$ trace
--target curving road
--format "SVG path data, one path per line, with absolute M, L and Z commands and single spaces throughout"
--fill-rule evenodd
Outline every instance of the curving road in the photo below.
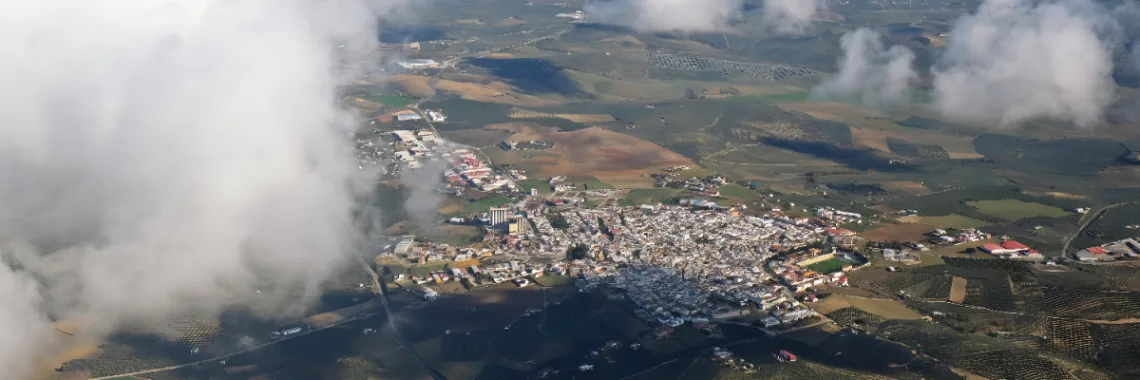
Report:
M 1063 257 L 1067 255 L 1071 242 L 1078 236 L 1094 221 L 1101 217 L 1104 213 L 1113 208 L 1128 204 L 1127 201 L 1123 203 L 1117 203 L 1106 206 L 1098 210 L 1094 213 L 1091 213 L 1092 217 L 1082 223 L 1079 227 L 1073 234 L 1066 238 L 1062 247 L 1060 254 Z
M 293 339 L 346 323 L 355 321 L 373 314 L 371 310 L 360 310 L 354 314 L 334 323 L 328 325 L 310 329 L 304 332 L 284 337 L 249 348 L 219 356 L 212 357 L 188 363 L 144 370 L 107 376 L 87 378 L 89 380 L 110 380 L 124 377 L 144 375 L 192 367 L 205 364 L 214 363 Z M 433 380 L 446 380 L 444 376 L 433 370 L 414 350 L 411 344 L 405 340 L 395 324 L 394 319 L 386 299 L 386 288 L 382 286 L 383 280 L 362 259 L 361 263 L 373 277 L 374 289 L 379 289 L 376 293 L 381 305 L 387 314 L 389 327 L 392 328 L 400 345 L 412 355 L 423 367 Z
M 361 259 L 361 263 L 370 274 L 372 278 L 374 289 L 378 289 L 377 295 L 387 315 L 387 323 L 389 328 L 391 328 L 398 342 L 421 366 L 432 379 L 437 380 L 446 380 L 442 374 L 434 370 L 415 350 L 413 345 L 407 341 L 399 330 L 387 301 L 388 294 L 386 284 L 383 278 L 376 273 L 368 264 Z
M 120 374 L 108 376 L 96 377 L 88 378 L 88 380 L 108 380 L 134 376 L 150 374 L 174 370 L 206 364 L 213 362 L 217 362 L 264 348 L 276 344 L 340 325 L 346 323 L 356 321 L 371 314 L 362 310 L 354 315 L 324 326 L 309 329 L 300 333 L 282 337 L 275 340 L 238 351 L 193 362 Z

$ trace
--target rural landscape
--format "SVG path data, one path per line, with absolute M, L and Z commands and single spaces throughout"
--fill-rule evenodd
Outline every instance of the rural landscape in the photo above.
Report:
M 795 26 L 766 24 L 776 0 L 710 1 L 708 7 L 730 2 L 732 13 L 716 27 L 665 27 L 606 8 L 654 1 L 516 0 L 437 0 L 419 5 L 415 17 L 383 23 L 377 32 L 370 70 L 337 87 L 338 105 L 356 117 L 352 170 L 369 175 L 368 198 L 352 208 L 354 226 L 366 231 L 358 250 L 317 286 L 256 284 L 256 294 L 279 290 L 290 300 L 320 294 L 302 310 L 270 316 L 247 305 L 163 317 L 164 323 L 123 321 L 106 333 L 95 317 L 52 318 L 53 354 L 36 358 L 38 380 L 583 379 L 657 380 L 816 379 L 1110 380 L 1140 378 L 1140 120 L 1134 119 L 1136 81 L 1132 35 L 1115 38 L 1101 72 L 1111 88 L 1093 123 L 1056 102 L 1039 109 L 1006 102 L 987 106 L 1026 114 L 960 117 L 941 102 L 958 37 L 1002 1 L 805 1 L 819 8 Z M 892 87 L 871 82 L 855 93 L 843 83 L 860 31 L 874 31 L 867 55 L 889 57 L 849 76 L 866 80 L 904 55 L 912 67 L 904 101 L 886 101 Z M 1099 12 L 1121 19 L 1126 5 L 1014 1 L 1019 13 L 1000 23 L 1043 28 L 1054 5 L 1077 16 Z M 1036 94 L 1067 89 L 1052 84 L 1022 87 Z M 1053 77 L 1070 66 L 1050 62 Z M 1128 33 L 1133 25 L 1120 21 L 1116 32 Z

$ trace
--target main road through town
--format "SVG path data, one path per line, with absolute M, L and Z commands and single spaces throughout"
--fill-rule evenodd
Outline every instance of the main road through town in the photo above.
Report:
M 399 330 L 395 319 L 387 300 L 388 292 L 384 278 L 378 275 L 372 267 L 362 260 L 361 263 L 370 274 L 372 278 L 374 290 L 376 292 L 387 315 L 387 322 L 388 326 L 393 332 L 398 342 L 416 361 L 433 380 L 445 380 L 445 377 L 440 373 L 436 371 L 414 350 L 414 346 L 407 341 Z

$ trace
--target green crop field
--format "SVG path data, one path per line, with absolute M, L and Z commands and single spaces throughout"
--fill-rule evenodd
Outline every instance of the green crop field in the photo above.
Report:
M 512 203 L 511 199 L 499 196 L 490 197 L 467 203 L 463 208 L 462 212 L 466 214 L 482 212 L 488 212 L 489 207 L 496 207 Z
M 759 199 L 762 197 L 757 191 L 735 184 L 728 184 L 719 188 L 720 194 L 722 197 L 748 201 Z
M 607 184 L 592 176 L 576 176 L 567 178 L 567 182 L 579 185 L 578 190 L 590 190 L 609 189 L 613 189 L 612 185 Z
M 475 243 L 483 239 L 483 234 L 479 227 L 471 226 L 444 225 L 433 228 L 426 228 L 416 229 L 417 238 L 435 243 L 461 246 Z
M 540 194 L 547 194 L 551 193 L 552 188 L 548 181 L 537 179 L 528 179 L 518 182 L 519 188 L 523 189 L 525 192 L 529 193 L 530 189 L 537 189 Z
M 806 268 L 819 273 L 826 274 L 835 272 L 841 270 L 843 266 L 847 264 L 843 261 L 837 258 L 833 258 L 828 260 L 810 265 Z
M 803 102 L 808 100 L 808 95 L 805 91 L 800 93 L 793 93 L 769 95 L 755 95 L 743 96 L 732 98 L 734 100 L 750 101 L 770 103 L 785 102 Z
M 677 189 L 659 188 L 651 189 L 634 189 L 630 191 L 625 201 L 629 205 L 656 204 L 656 203 L 671 204 L 674 198 L 681 196 L 683 191 Z
M 952 214 L 944 216 L 924 216 L 919 218 L 919 223 L 927 224 L 943 228 L 954 228 L 958 229 L 977 228 L 983 227 L 992 224 L 985 221 L 979 220 L 956 214 Z
M 434 263 L 426 264 L 407 268 L 408 273 L 414 275 L 426 275 L 435 272 L 440 272 L 445 270 L 450 262 L 436 262 Z
M 397 95 L 365 95 L 357 97 L 364 100 L 383 104 L 387 106 L 398 108 L 403 108 L 415 103 L 419 100 L 418 99 Z
M 966 203 L 977 209 L 984 214 L 1004 219 L 1013 220 L 1042 216 L 1049 217 L 1062 217 L 1070 214 L 1062 209 L 1044 204 L 1013 199 L 1003 199 L 1001 200 L 993 200 L 971 201 Z

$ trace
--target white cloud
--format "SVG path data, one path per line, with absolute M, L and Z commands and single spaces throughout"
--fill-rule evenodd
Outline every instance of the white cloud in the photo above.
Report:
M 0 105 L 0 221 L 0 252 L 6 265 L 0 269 L 0 331 L 0 366 L 8 377 L 21 377 L 15 370 L 27 370 L 47 321 L 45 315 L 99 314 L 108 323 L 124 318 L 156 318 L 187 311 L 214 311 L 231 304 L 250 304 L 259 310 L 292 313 L 319 294 L 318 283 L 347 258 L 357 241 L 351 217 L 355 166 L 344 130 L 350 115 L 336 106 L 334 87 L 341 78 L 331 54 L 336 43 L 362 53 L 374 45 L 376 12 L 390 12 L 398 1 L 215 0 L 44 0 L 6 2 L 0 6 L 0 32 L 9 42 L 0 46 L 4 100 Z M 16 261 L 21 269 L 7 270 Z
M 609 24 L 628 26 L 640 32 L 667 32 L 671 31 L 694 32 L 720 31 L 726 28 L 728 23 L 737 18 L 744 0 L 611 0 L 591 3 L 586 9 L 587 15 L 593 21 Z
M 762 9 L 762 25 L 781 35 L 802 35 L 809 31 L 814 20 L 827 12 L 827 0 L 765 0 Z
M 844 35 L 841 40 L 843 55 L 839 62 L 840 71 L 813 90 L 813 96 L 827 98 L 850 99 L 869 106 L 885 106 L 902 104 L 908 102 L 911 96 L 910 84 L 918 78 L 912 66 L 915 56 L 911 50 L 899 45 L 886 49 L 881 40 L 883 35 L 866 28 L 860 28 Z
M 1038 3 L 1028 0 L 986 0 L 976 13 L 962 17 L 951 31 L 944 58 L 934 72 L 934 106 L 947 117 L 960 120 L 1008 125 L 1036 118 L 1048 118 L 1072 122 L 1084 126 L 1092 125 L 1100 121 L 1105 108 L 1113 101 L 1115 86 L 1111 77 L 1113 69 L 1110 44 L 1115 23 L 1104 8 L 1086 0 L 1068 0 Z

